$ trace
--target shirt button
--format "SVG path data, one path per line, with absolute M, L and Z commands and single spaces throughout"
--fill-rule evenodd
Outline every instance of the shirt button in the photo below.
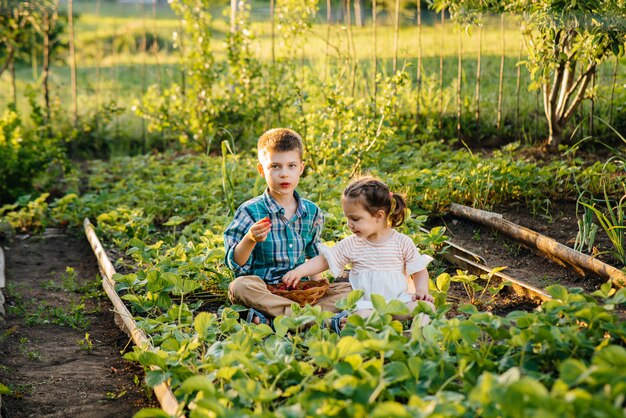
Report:
M 294 246 L 291 244 L 289 244 L 289 248 L 292 248 Z

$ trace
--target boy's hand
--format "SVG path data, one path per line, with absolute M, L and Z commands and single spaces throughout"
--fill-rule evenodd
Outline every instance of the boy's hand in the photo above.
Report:
M 271 229 L 271 222 L 269 218 L 265 217 L 251 226 L 247 234 L 250 240 L 256 243 L 265 241 Z
M 283 276 L 282 281 L 287 287 L 291 288 L 295 288 L 296 286 L 300 281 L 302 277 L 302 275 L 297 272 L 297 268 L 288 272 Z
M 423 301 L 431 303 L 434 303 L 434 298 L 428 293 L 423 294 L 417 293 L 416 293 L 412 295 L 412 301 Z

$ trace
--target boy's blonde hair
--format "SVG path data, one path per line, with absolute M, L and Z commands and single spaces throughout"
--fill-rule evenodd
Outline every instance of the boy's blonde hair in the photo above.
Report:
M 275 128 L 267 131 L 259 137 L 257 145 L 259 161 L 261 158 L 263 152 L 283 152 L 297 150 L 301 161 L 303 157 L 303 142 L 299 134 L 292 130 L 287 128 Z

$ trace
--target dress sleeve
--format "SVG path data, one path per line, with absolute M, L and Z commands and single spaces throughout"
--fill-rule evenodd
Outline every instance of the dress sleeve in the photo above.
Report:
M 426 269 L 428 265 L 433 259 L 430 255 L 421 254 L 411 239 L 407 236 L 403 235 L 402 238 L 402 243 L 401 245 L 405 261 L 405 267 L 407 276 L 412 274 Z
M 236 212 L 233 219 L 224 232 L 225 258 L 225 263 L 235 274 L 235 276 L 245 275 L 249 273 L 252 263 L 252 254 L 243 266 L 241 266 L 234 261 L 234 250 L 236 246 L 243 238 L 255 221 L 245 209 L 239 208 Z
M 344 267 L 350 262 L 349 253 L 349 249 L 350 247 L 348 239 L 344 239 L 331 248 L 323 244 L 320 245 L 320 253 L 328 261 L 329 269 L 333 277 L 339 277 L 343 272 Z

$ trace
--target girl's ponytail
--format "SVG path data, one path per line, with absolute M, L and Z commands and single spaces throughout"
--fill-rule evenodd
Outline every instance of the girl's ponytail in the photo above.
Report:
M 389 193 L 391 200 L 391 207 L 390 212 L 388 216 L 390 223 L 392 227 L 398 227 L 404 223 L 407 210 L 407 206 L 405 198 L 400 194 L 391 192 Z

